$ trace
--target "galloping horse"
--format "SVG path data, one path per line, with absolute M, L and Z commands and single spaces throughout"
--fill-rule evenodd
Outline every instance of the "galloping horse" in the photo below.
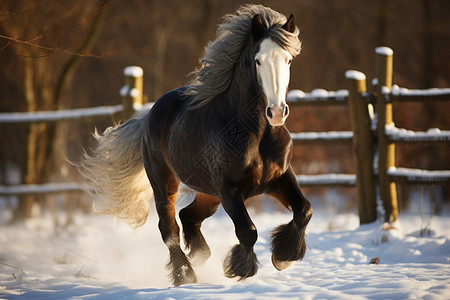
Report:
M 303 258 L 306 250 L 305 229 L 312 215 L 312 207 L 301 191 L 290 163 L 292 154 L 292 141 L 284 123 L 289 113 L 286 97 L 292 59 L 299 54 L 301 46 L 294 16 L 287 17 L 262 5 L 244 5 L 233 14 L 227 15 L 218 29 L 216 39 L 208 44 L 198 69 L 194 70 L 192 81 L 186 86 L 167 93 L 157 100 L 149 112 L 141 113 L 123 124 L 106 129 L 103 134 L 94 134 L 97 144 L 92 154 L 86 154 L 78 167 L 98 199 L 103 201 L 99 209 L 140 226 L 145 222 L 149 212 L 149 192 L 153 191 L 162 238 L 169 250 L 170 259 L 168 264 L 174 286 L 197 281 L 192 264 L 203 264 L 210 255 L 210 250 L 200 230 L 203 220 L 213 215 L 221 204 L 234 223 L 236 235 L 239 241 L 230 251 L 224 262 L 225 276 L 245 279 L 257 273 L 258 263 L 253 248 L 257 238 L 257 231 L 248 213 L 244 203 L 249 197 L 263 193 L 271 195 L 293 212 L 293 220 L 278 227 L 272 233 L 272 261 L 275 268 L 282 271 L 293 262 Z M 180 248 L 180 229 L 175 217 L 175 202 L 180 181 L 197 192 L 194 201 L 179 212 L 187 254 Z

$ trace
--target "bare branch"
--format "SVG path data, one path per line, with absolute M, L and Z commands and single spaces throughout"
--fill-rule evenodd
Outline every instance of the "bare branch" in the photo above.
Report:
M 32 42 L 39 39 L 43 36 L 39 36 L 29 41 L 25 41 L 6 36 L 0 34 L 0 38 L 5 39 L 10 41 L 4 46 L 0 50 L 1 52 L 6 48 L 15 44 L 21 44 L 30 46 L 39 49 L 46 50 L 52 53 L 38 57 L 47 57 L 61 53 L 82 57 L 103 58 L 107 56 L 106 54 L 85 54 L 78 52 L 74 52 L 70 50 L 50 47 L 39 45 Z M 19 56 L 29 57 L 30 56 L 15 54 Z M 111 55 L 117 52 L 117 50 L 112 53 L 107 55 Z M 37 58 L 36 56 L 32 58 Z
M 92 42 L 90 40 L 93 35 L 93 30 L 95 33 L 99 17 L 101 18 L 104 14 L 102 13 L 112 0 L 108 1 L 105 1 L 101 8 L 90 17 L 79 22 L 77 24 L 63 27 L 58 27 L 58 30 L 68 30 L 78 26 L 81 26 L 89 23 L 94 19 L 94 24 L 89 29 L 85 36 L 81 39 L 82 45 L 76 50 L 64 49 L 41 45 L 37 44 L 36 42 L 44 37 L 44 34 L 51 31 L 41 32 L 36 36 L 30 39 L 16 38 L 4 35 L 0 35 L 0 38 L 8 41 L 5 45 L 0 48 L 0 51 L 4 51 L 8 48 L 17 44 L 25 45 L 48 52 L 47 54 L 36 56 L 24 55 L 15 53 L 15 55 L 30 58 L 45 58 L 62 53 L 78 57 L 103 58 L 114 54 L 118 51 L 116 50 L 108 54 L 87 54 L 82 51 L 89 47 Z

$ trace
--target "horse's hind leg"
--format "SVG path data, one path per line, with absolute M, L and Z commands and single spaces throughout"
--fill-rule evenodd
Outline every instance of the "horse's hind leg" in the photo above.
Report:
M 190 250 L 188 256 L 194 264 L 199 265 L 203 264 L 211 255 L 209 246 L 207 244 L 200 230 L 202 222 L 207 218 L 213 215 L 217 210 L 220 204 L 219 198 L 200 193 L 197 193 L 193 202 L 188 206 L 182 209 L 179 214 L 183 226 L 184 238 L 186 248 Z
M 188 258 L 182 250 L 180 246 L 180 238 L 179 229 L 175 216 L 175 207 L 176 195 L 179 183 L 178 180 L 165 162 L 157 161 L 152 161 L 150 166 L 148 158 L 144 156 L 144 162 L 148 176 L 153 188 L 156 207 L 159 218 L 159 228 L 163 240 L 169 251 L 169 262 L 167 266 L 171 271 L 171 275 L 173 283 L 176 287 L 182 284 L 194 283 L 197 281 L 195 273 Z
M 287 224 L 277 227 L 272 233 L 272 262 L 275 268 L 279 270 L 283 270 L 290 266 L 292 262 L 303 258 L 306 252 L 305 231 L 306 227 L 312 216 L 312 207 L 309 201 L 305 198 L 301 192 L 292 169 L 289 169 L 286 173 L 271 183 L 268 193 L 273 196 L 283 204 L 287 208 L 293 211 L 293 220 Z
M 179 231 L 180 229 L 176 221 L 175 214 L 176 188 L 174 188 L 179 184 L 168 184 L 173 187 L 166 194 L 162 193 L 155 194 L 155 201 L 157 210 L 159 217 L 159 228 L 164 242 L 168 248 L 170 260 L 167 266 L 171 271 L 172 280 L 174 285 L 178 286 L 182 284 L 193 283 L 197 281 L 195 273 L 188 258 L 182 250 L 180 246 L 180 238 Z M 173 180 L 177 180 L 174 177 Z

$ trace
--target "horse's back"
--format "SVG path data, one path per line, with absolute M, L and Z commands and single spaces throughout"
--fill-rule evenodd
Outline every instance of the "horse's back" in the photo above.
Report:
M 175 89 L 166 93 L 157 100 L 150 111 L 148 117 L 148 121 L 152 125 L 156 125 L 158 126 L 165 125 L 167 126 L 170 119 L 175 114 L 186 105 L 189 97 L 183 93 L 187 87 L 180 87 L 182 88 Z
M 184 93 L 186 87 L 175 89 L 166 93 L 157 100 L 149 112 L 147 117 L 144 136 L 150 143 L 148 144 L 160 144 L 167 139 L 167 135 L 174 120 L 181 110 L 183 110 L 187 104 L 188 98 Z

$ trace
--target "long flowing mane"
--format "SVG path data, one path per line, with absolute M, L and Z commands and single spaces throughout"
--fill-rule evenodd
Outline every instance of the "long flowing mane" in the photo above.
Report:
M 248 43 L 254 43 L 251 34 L 251 23 L 252 19 L 256 14 L 260 15 L 263 24 L 267 30 L 265 35 L 271 38 L 282 47 L 288 51 L 294 57 L 299 54 L 301 47 L 301 43 L 298 37 L 299 31 L 297 26 L 292 34 L 281 27 L 287 22 L 286 16 L 262 5 L 243 5 L 235 13 L 226 15 L 223 19 L 223 23 L 219 25 L 215 40 L 211 41 L 206 47 L 204 56 L 200 59 L 200 65 L 195 71 L 191 73 L 192 79 L 185 93 L 194 97 L 191 107 L 196 108 L 203 106 L 210 102 L 219 95 L 223 93 L 229 88 L 232 81 L 233 71 Z

